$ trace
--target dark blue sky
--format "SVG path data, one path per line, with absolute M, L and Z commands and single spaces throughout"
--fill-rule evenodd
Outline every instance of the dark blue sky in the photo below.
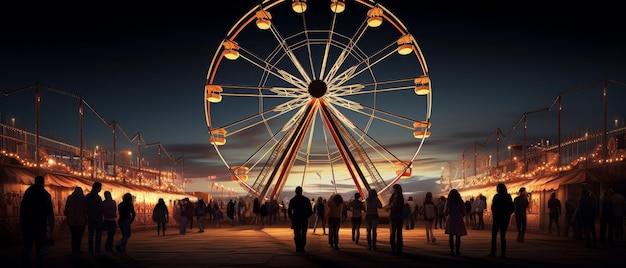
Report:
M 0 25 L 0 89 L 8 92 L 37 83 L 81 96 L 107 121 L 115 120 L 131 136 L 140 131 L 147 143 L 161 142 L 170 154 L 176 157 L 184 155 L 187 167 L 185 176 L 196 181 L 197 190 L 205 190 L 207 174 L 225 174 L 209 144 L 202 100 L 206 73 L 213 53 L 232 25 L 259 1 L 245 1 L 210 4 L 147 6 L 59 6 L 55 4 L 15 7 L 13 16 L 3 16 Z M 402 21 L 417 40 L 429 66 L 433 89 L 432 137 L 428 139 L 419 157 L 426 169 L 419 177 L 439 179 L 440 168 L 450 161 L 460 161 L 463 150 L 470 156 L 476 142 L 484 142 L 497 127 L 510 135 L 505 143 L 521 143 L 521 128 L 512 129 L 524 113 L 550 106 L 558 94 L 604 78 L 626 83 L 626 38 L 624 34 L 625 19 L 616 4 L 591 4 L 548 7 L 526 3 L 515 6 L 444 5 L 429 3 L 414 4 L 410 1 L 379 1 Z M 602 127 L 601 83 L 565 96 L 563 135 Z M 76 100 L 51 92 L 43 92 L 42 132 L 78 143 Z M 0 98 L 0 114 L 2 122 L 16 116 L 18 126 L 34 129 L 33 93 L 28 91 Z M 529 116 L 528 140 L 556 139 L 555 111 Z M 626 99 L 626 87 L 609 83 L 608 121 L 623 120 L 626 114 L 622 101 Z M 86 138 L 90 145 L 111 143 L 110 130 L 92 114 L 86 113 L 86 127 L 91 132 Z

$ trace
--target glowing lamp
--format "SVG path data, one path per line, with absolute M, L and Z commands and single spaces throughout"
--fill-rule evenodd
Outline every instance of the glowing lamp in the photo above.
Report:
M 297 13 L 303 13 L 306 11 L 307 7 L 306 1 L 304 0 L 295 0 L 292 4 L 292 10 Z
M 224 145 L 226 142 L 226 135 L 227 131 L 225 129 L 221 128 L 210 131 L 212 132 L 211 133 L 211 136 L 209 140 L 210 143 L 214 145 Z
M 368 26 L 373 27 L 380 27 L 378 26 L 382 25 L 383 19 L 380 17 L 371 17 L 367 19 Z
M 430 87 L 427 85 L 418 85 L 420 86 L 416 86 L 414 90 L 416 95 L 426 95 L 430 93 Z
M 335 13 L 342 13 L 344 10 L 345 12 L 345 2 L 344 2 L 341 0 L 332 0 L 330 6 L 331 10 Z
M 222 98 L 220 92 L 224 92 L 221 86 L 215 85 L 205 85 L 205 89 L 206 99 L 210 102 L 214 103 L 218 103 L 221 102 Z
M 407 167 L 408 163 L 398 162 L 395 163 L 396 169 L 396 175 L 400 175 L 400 178 L 410 178 L 412 175 L 412 167 L 409 166 L 408 168 L 405 169 L 405 167 Z
M 233 173 L 237 176 L 231 176 L 231 178 L 233 181 L 237 181 L 240 179 L 243 181 L 247 181 L 249 168 L 244 166 L 236 166 L 231 169 L 233 169 Z
M 414 128 L 422 128 L 429 127 L 429 128 L 431 127 L 431 123 L 429 122 L 425 122 L 421 121 L 419 122 L 414 122 L 413 125 Z
M 403 44 L 405 45 L 400 45 L 397 50 L 400 55 L 407 55 L 413 52 L 414 46 L 411 44 Z
M 367 21 L 369 27 L 378 27 L 382 24 L 383 20 L 382 16 L 383 12 L 381 8 L 375 7 L 374 7 L 367 12 L 367 16 L 369 17 Z
M 399 39 L 397 42 L 398 46 L 397 52 L 401 55 L 405 55 L 409 54 L 414 51 L 413 39 L 411 35 L 407 34 Z
M 223 42 L 223 44 L 224 50 L 222 54 L 226 58 L 230 60 L 234 60 L 238 59 L 239 55 L 239 50 L 238 52 L 239 47 L 236 42 L 231 41 L 227 40 Z
M 256 18 L 257 16 L 256 24 L 258 28 L 262 30 L 266 30 L 270 28 L 271 26 L 271 15 L 268 11 L 262 10 L 260 10 L 256 12 Z
M 429 138 L 431 134 L 431 132 L 429 131 L 417 131 L 413 133 L 414 137 L 420 139 L 425 138 Z

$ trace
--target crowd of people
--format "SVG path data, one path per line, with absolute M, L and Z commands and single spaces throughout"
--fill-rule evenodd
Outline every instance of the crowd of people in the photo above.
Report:
M 481 194 L 464 201 L 457 189 L 452 189 L 448 194 L 435 198 L 431 192 L 427 192 L 421 206 L 411 196 L 405 200 L 401 184 L 393 184 L 391 195 L 384 206 L 376 190 L 372 189 L 366 194 L 358 191 L 348 201 L 340 194 L 334 193 L 326 199 L 321 197 L 310 199 L 304 196 L 302 187 L 297 187 L 293 198 L 278 204 L 277 200 L 267 200 L 261 203 L 257 197 L 250 205 L 242 198 L 230 200 L 225 204 L 199 199 L 194 203 L 187 197 L 174 203 L 173 211 L 179 215 L 179 235 L 185 235 L 188 229 L 192 229 L 195 218 L 199 234 L 205 231 L 205 222 L 214 222 L 218 228 L 224 219 L 223 210 L 231 226 L 246 224 L 246 213 L 251 205 L 250 224 L 264 226 L 280 221 L 280 212 L 284 212 L 283 221 L 290 221 L 297 252 L 305 252 L 306 238 L 309 227 L 315 233 L 318 226 L 322 229 L 323 235 L 328 235 L 328 243 L 332 251 L 339 251 L 339 231 L 344 221 L 350 221 L 352 242 L 358 244 L 361 240 L 361 226 L 365 220 L 367 250 L 377 250 L 377 229 L 381 218 L 379 211 L 387 211 L 390 231 L 389 242 L 391 253 L 403 254 L 403 230 L 413 230 L 419 218 L 423 221 L 427 244 L 433 244 L 437 241 L 432 229 L 442 229 L 447 236 L 451 256 L 461 256 L 461 238 L 468 234 L 467 229 L 485 230 L 484 213 L 487 209 L 487 198 Z M 132 193 L 125 193 L 119 205 L 108 190 L 103 193 L 104 199 L 99 195 L 103 188 L 101 182 L 94 182 L 86 195 L 81 187 L 76 187 L 67 200 L 63 210 L 71 236 L 71 249 L 73 254 L 83 254 L 83 236 L 87 234 L 87 251 L 92 254 L 102 254 L 102 241 L 104 235 L 104 251 L 125 253 L 136 215 Z M 626 207 L 624 196 L 610 188 L 605 189 L 599 197 L 594 196 L 587 188 L 582 187 L 577 200 L 572 193 L 562 205 L 555 192 L 551 193 L 546 208 L 549 215 L 548 231 L 551 235 L 554 226 L 557 235 L 568 235 L 573 230 L 574 238 L 585 240 L 587 247 L 596 247 L 598 243 L 612 245 L 618 240 L 623 240 L 624 218 Z M 54 215 L 51 197 L 44 187 L 44 177 L 37 176 L 34 183 L 25 192 L 21 204 L 20 217 L 23 239 L 21 262 L 27 266 L 31 261 L 31 252 L 34 245 L 36 265 L 43 265 L 47 247 L 54 242 L 50 235 L 54 229 Z M 511 219 L 515 221 L 518 242 L 524 242 L 530 201 L 529 194 L 523 186 L 513 199 L 505 184 L 499 183 L 490 202 L 492 224 L 491 229 L 491 244 L 488 256 L 506 258 L 507 244 L 506 235 Z M 157 236 L 165 236 L 167 226 L 170 221 L 170 212 L 163 198 L 159 198 L 152 211 L 152 220 L 156 223 Z M 121 232 L 121 237 L 115 240 L 116 230 Z M 596 233 L 596 223 L 600 229 Z

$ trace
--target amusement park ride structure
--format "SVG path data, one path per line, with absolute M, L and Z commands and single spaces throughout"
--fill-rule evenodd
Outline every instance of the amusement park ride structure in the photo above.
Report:
M 267 199 L 277 199 L 287 182 L 295 180 L 301 185 L 313 178 L 318 178 L 320 170 L 330 173 L 332 185 L 339 177 L 350 179 L 363 198 L 370 189 L 376 189 L 384 203 L 390 194 L 389 187 L 403 178 L 411 177 L 412 169 L 426 138 L 430 136 L 432 91 L 427 64 L 416 39 L 391 11 L 374 1 L 360 0 L 304 1 L 266 0 L 246 12 L 233 26 L 216 50 L 207 73 L 205 91 L 205 114 L 210 136 L 209 140 L 234 179 L 248 192 L 248 196 Z

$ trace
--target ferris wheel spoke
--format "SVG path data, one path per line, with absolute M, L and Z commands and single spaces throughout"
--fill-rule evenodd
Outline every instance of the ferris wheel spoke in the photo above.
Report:
M 334 98 L 332 101 L 333 105 L 339 106 L 352 111 L 378 120 L 384 122 L 408 129 L 414 130 L 413 123 L 419 121 L 408 118 L 389 112 L 376 108 L 342 98 Z M 369 110 L 369 112 L 365 112 L 364 110 Z M 345 120 L 349 120 L 346 117 Z M 401 123 L 405 121 L 405 124 Z
M 365 20 L 363 22 L 355 34 L 349 41 L 347 47 L 343 49 L 341 53 L 335 61 L 328 73 L 328 77 L 334 77 L 344 63 L 346 59 L 350 56 L 360 40 L 363 35 L 366 31 L 368 27 Z
M 297 98 L 283 103 L 272 108 L 264 111 L 220 127 L 228 131 L 225 137 L 228 137 L 236 134 L 251 128 L 270 121 L 277 118 L 294 109 L 303 106 L 305 102 L 304 98 Z
M 380 50 L 376 52 L 370 56 L 366 56 L 363 60 L 349 67 L 343 72 L 333 77 L 328 83 L 331 85 L 341 85 L 346 82 L 365 71 L 370 69 L 377 64 L 383 62 L 387 58 L 388 58 L 396 53 L 395 49 L 393 49 L 393 43 Z
M 278 45 L 287 56 L 290 60 L 298 72 L 304 79 L 306 81 L 311 81 L 311 78 L 310 78 L 300 62 L 293 52 L 293 50 L 288 46 L 286 41 L 281 35 L 277 28 L 273 25 L 272 24 L 271 30 L 278 44 Z
M 274 64 L 255 55 L 249 51 L 244 48 L 241 48 L 240 51 L 245 52 L 240 54 L 240 57 L 248 62 L 254 66 L 290 84 L 297 88 L 306 88 L 308 84 L 306 81 L 293 75 L 289 72 L 278 67 Z

